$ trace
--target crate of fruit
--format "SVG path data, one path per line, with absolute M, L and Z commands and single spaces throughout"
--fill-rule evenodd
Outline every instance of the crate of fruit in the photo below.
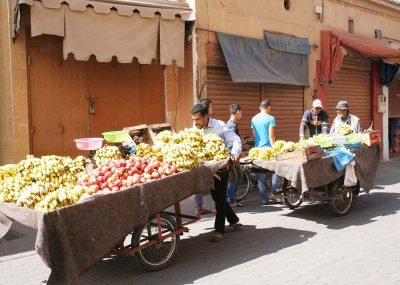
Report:
M 314 160 L 322 158 L 323 154 L 323 149 L 319 146 L 308 146 L 310 147 L 306 147 L 300 148 L 294 151 L 276 155 L 275 158 L 277 161 L 293 159 L 294 160 L 304 163 L 308 161 Z
M 373 130 L 375 131 L 364 132 L 362 137 L 362 141 L 365 145 L 370 146 L 375 144 L 379 144 L 380 142 L 380 131 L 378 130 Z
M 141 143 L 146 143 L 151 145 L 154 143 L 153 136 L 150 131 L 149 126 L 145 124 L 134 126 L 124 128 L 123 130 L 129 132 L 129 134 L 135 143 L 137 145 Z
M 161 132 L 166 130 L 173 131 L 172 128 L 172 126 L 168 123 L 161 123 L 159 124 L 153 124 L 148 126 L 149 130 L 149 132 L 153 140 L 154 141 L 155 141 L 157 134 Z

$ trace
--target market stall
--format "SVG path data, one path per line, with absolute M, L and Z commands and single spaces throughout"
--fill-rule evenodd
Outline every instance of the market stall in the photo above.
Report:
M 249 153 L 249 157 L 242 159 L 245 186 L 249 187 L 252 173 L 262 172 L 267 173 L 275 173 L 282 178 L 278 193 L 289 208 L 294 209 L 300 206 L 303 201 L 327 201 L 331 203 L 332 209 L 337 216 L 345 215 L 350 209 L 354 197 L 358 195 L 361 187 L 367 194 L 372 188 L 380 159 L 379 132 L 367 132 L 369 133 L 335 137 L 323 135 L 315 137 L 303 142 L 304 145 L 315 144 L 312 146 L 300 147 L 292 142 L 286 142 L 280 141 L 271 148 L 254 149 Z M 357 143 L 346 143 L 346 140 L 357 140 Z M 245 189 L 240 195 L 245 196 L 247 193 Z
M 180 212 L 179 202 L 196 193 L 207 192 L 214 186 L 213 174 L 215 170 L 226 165 L 228 153 L 222 140 L 216 135 L 202 135 L 199 131 L 187 129 L 178 133 L 166 130 L 166 126 L 153 126 L 153 138 L 152 145 L 148 144 L 152 137 L 141 136 L 144 127 L 131 128 L 131 133 L 127 131 L 110 132 L 103 134 L 109 144 L 101 147 L 101 138 L 81 139 L 76 140 L 77 146 L 93 155 L 91 162 L 83 157 L 74 158 L 53 156 L 37 158 L 31 156 L 15 165 L 0 167 L 0 233 L 5 234 L 11 226 L 11 222 L 15 221 L 38 230 L 36 241 L 36 250 L 51 270 L 48 284 L 78 284 L 80 274 L 107 255 L 118 253 L 127 254 L 137 254 L 139 260 L 146 269 L 158 270 L 168 266 L 176 252 L 180 234 L 188 230 L 183 219 L 197 220 L 200 218 L 184 215 Z M 162 249 L 168 247 L 165 258 L 153 263 L 152 251 Z M 174 205 L 175 212 L 169 213 L 162 210 Z M 129 144 L 134 139 L 148 141 L 137 144 Z

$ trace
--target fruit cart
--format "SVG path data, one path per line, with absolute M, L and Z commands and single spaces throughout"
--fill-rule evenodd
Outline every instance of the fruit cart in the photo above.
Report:
M 173 261 L 179 246 L 180 234 L 187 231 L 187 225 L 200 218 L 184 215 L 180 211 L 179 202 L 196 193 L 209 191 L 213 184 L 213 172 L 209 167 L 201 166 L 192 170 L 179 173 L 142 184 L 138 184 L 133 187 L 110 194 L 92 196 L 77 204 L 46 212 L 41 212 L 25 207 L 21 207 L 8 203 L 0 202 L 0 233 L 5 234 L 10 226 L 10 221 L 16 221 L 37 230 L 36 249 L 43 260 L 52 270 L 47 284 L 78 284 L 80 275 L 98 261 L 111 254 L 135 254 L 140 264 L 149 270 L 158 270 L 167 266 Z M 169 212 L 163 210 L 173 206 L 175 211 Z
M 340 216 L 344 215 L 350 210 L 353 200 L 359 193 L 361 187 L 367 194 L 373 185 L 380 157 L 380 152 L 379 145 L 373 145 L 371 146 L 364 146 L 353 151 L 355 154 L 355 172 L 358 182 L 356 186 L 348 187 L 344 186 L 345 169 L 338 172 L 335 168 L 331 157 L 325 157 L 304 162 L 297 159 L 290 159 L 278 161 L 267 161 L 263 160 L 246 158 L 241 161 L 246 171 L 253 172 L 274 172 L 282 178 L 278 192 L 286 205 L 291 209 L 295 209 L 299 207 L 303 201 L 320 202 L 328 202 L 335 215 Z M 250 181 L 246 181 L 245 185 L 250 186 Z

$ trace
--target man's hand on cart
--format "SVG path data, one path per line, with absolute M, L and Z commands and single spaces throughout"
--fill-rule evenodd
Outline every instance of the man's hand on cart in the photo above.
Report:
M 238 163 L 239 161 L 239 156 L 235 155 L 236 154 L 231 154 L 229 158 L 234 164 Z

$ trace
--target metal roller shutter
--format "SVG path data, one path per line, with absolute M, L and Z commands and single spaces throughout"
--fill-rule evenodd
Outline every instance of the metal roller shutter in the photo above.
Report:
M 304 103 L 303 87 L 286 85 L 272 84 L 238 83 L 234 83 L 231 78 L 222 50 L 218 42 L 209 42 L 207 45 L 207 97 L 213 101 L 214 111 L 213 117 L 222 120 L 226 122 L 229 118 L 229 107 L 231 103 L 236 103 L 242 106 L 242 118 L 239 124 L 240 133 L 242 137 L 248 136 L 253 137 L 253 133 L 251 127 L 251 118 L 259 112 L 259 105 L 263 97 L 265 97 L 271 100 L 272 108 L 272 115 L 277 119 L 276 138 L 286 140 L 298 141 L 298 131 L 304 109 L 303 107 Z
M 207 46 L 207 97 L 212 100 L 214 108 L 214 114 L 212 116 L 225 122 L 229 119 L 230 115 L 229 110 L 229 106 L 233 103 L 239 104 L 242 108 L 242 119 L 240 120 L 238 125 L 241 137 L 249 136 L 250 137 L 254 137 L 250 125 L 252 116 L 259 111 L 258 107 L 260 103 L 261 93 L 261 88 L 260 84 L 233 83 L 220 46 L 218 43 L 209 43 Z
M 371 111 L 371 94 L 370 83 L 371 61 L 364 59 L 345 57 L 343 65 L 341 69 L 338 73 L 337 80 L 328 86 L 328 106 L 327 110 L 329 115 L 329 124 L 331 125 L 336 115 L 336 111 L 335 107 L 338 101 L 343 100 L 348 101 L 350 108 L 350 112 L 360 118 L 362 129 L 368 128 L 371 123 L 372 118 Z
M 271 115 L 275 116 L 276 122 L 275 135 L 277 140 L 298 141 L 299 137 L 299 127 L 304 111 L 304 92 L 303 87 L 273 84 L 266 84 L 266 96 L 271 102 Z

